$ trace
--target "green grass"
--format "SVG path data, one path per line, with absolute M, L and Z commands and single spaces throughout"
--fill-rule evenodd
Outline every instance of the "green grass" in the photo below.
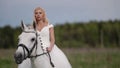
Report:
M 17 68 L 17 64 L 15 64 L 13 54 L 14 56 L 15 49 L 10 49 L 6 50 L 4 49 L 0 49 L 0 68 Z
M 64 51 L 67 55 L 70 61 L 73 68 L 120 68 L 120 50 L 118 49 L 92 49 L 88 48 L 90 49 L 82 48 L 84 49 L 67 49 L 69 50 L 65 49 Z
M 73 68 L 120 68 L 120 50 L 116 48 L 117 49 L 103 49 L 95 48 L 97 49 L 89 48 L 75 48 L 67 49 L 69 48 L 65 48 L 63 49 L 62 49 L 67 56 Z M 6 50 L 2 49 L 0 49 L 0 68 L 17 68 L 17 64 L 15 64 L 13 56 L 15 50 L 13 49 Z

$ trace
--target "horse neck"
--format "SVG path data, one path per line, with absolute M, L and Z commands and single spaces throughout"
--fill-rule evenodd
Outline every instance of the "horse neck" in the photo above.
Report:
M 42 54 L 44 51 L 42 47 L 40 42 L 39 41 L 38 39 L 37 50 L 36 54 L 37 53 L 38 54 Z

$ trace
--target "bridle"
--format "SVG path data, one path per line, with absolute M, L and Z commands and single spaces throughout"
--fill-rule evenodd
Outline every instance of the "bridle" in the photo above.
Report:
M 36 51 L 37 49 L 37 44 L 38 46 L 37 38 L 38 36 L 36 32 L 32 31 L 24 31 L 22 32 L 29 33 L 35 33 L 36 36 L 34 45 L 33 46 L 30 50 L 27 48 L 29 47 L 27 47 L 23 44 L 19 44 L 18 47 L 22 47 L 24 52 L 24 60 L 27 58 L 31 58 L 41 56 L 41 55 L 48 54 L 44 52 L 38 55 L 37 54 L 34 56 L 31 55 L 31 54 L 36 47 Z M 25 51 L 27 51 L 27 56 L 25 55 Z M 42 50 L 44 49 L 42 48 L 41 46 Z
M 43 51 L 43 47 L 41 45 L 41 48 L 43 52 L 44 53 L 38 54 L 37 54 L 34 56 L 31 55 L 31 54 L 35 48 L 35 46 L 37 51 L 37 47 L 38 43 L 37 40 L 38 36 L 37 32 L 33 31 L 24 31 L 22 32 L 29 33 L 35 33 L 36 36 L 34 45 L 33 46 L 30 51 L 24 44 L 19 44 L 18 47 L 22 47 L 23 48 L 24 56 L 23 60 L 25 60 L 27 58 L 31 58 L 35 57 L 35 58 L 39 56 L 41 56 L 46 54 L 47 56 L 47 53 L 50 61 L 51 66 L 54 67 L 54 65 L 51 60 L 51 57 L 48 51 L 46 52 Z M 27 56 L 25 55 L 25 51 L 27 51 Z

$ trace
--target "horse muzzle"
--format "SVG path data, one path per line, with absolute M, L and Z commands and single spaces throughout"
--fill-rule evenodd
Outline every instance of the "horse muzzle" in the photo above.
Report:
M 21 64 L 23 60 L 23 57 L 21 53 L 15 53 L 14 56 L 15 61 L 17 64 Z

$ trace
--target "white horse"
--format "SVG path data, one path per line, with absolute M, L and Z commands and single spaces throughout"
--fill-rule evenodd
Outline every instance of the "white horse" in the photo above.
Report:
M 52 54 L 47 52 L 48 51 L 44 51 L 42 46 L 40 46 L 40 44 L 38 40 L 39 40 L 38 38 L 39 36 L 34 28 L 31 29 L 31 27 L 27 27 L 26 25 L 22 23 L 22 26 L 23 32 L 19 35 L 18 40 L 19 38 L 18 47 L 16 51 L 14 57 L 17 64 L 18 64 L 18 68 L 71 68 L 71 66 L 67 60 L 67 59 L 66 58 L 65 63 L 63 60 L 63 62 L 55 60 L 53 59 L 52 61 L 52 57 L 54 58 L 58 58 L 55 56 L 50 55 Z M 57 50 L 59 52 L 63 52 L 55 45 L 52 51 Z M 63 57 L 62 55 L 59 56 Z M 66 60 L 67 61 L 67 65 L 66 62 Z

